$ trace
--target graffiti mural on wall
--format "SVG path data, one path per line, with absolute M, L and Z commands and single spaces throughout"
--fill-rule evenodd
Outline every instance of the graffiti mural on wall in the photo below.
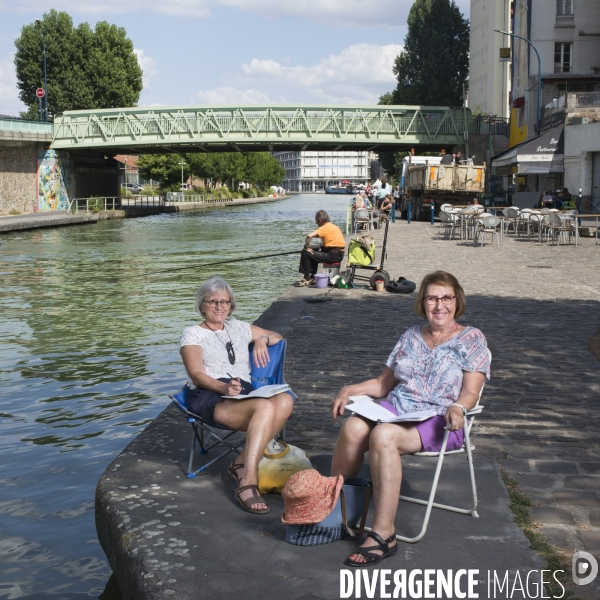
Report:
M 43 150 L 38 156 L 37 164 L 38 182 L 38 211 L 67 210 L 69 206 L 68 185 L 70 178 L 70 166 L 68 154 L 62 154 L 54 150 Z

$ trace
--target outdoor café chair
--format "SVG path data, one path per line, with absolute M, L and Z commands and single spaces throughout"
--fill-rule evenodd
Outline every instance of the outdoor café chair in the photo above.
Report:
M 359 230 L 363 230 L 367 231 L 371 229 L 370 218 L 368 209 L 362 208 L 357 208 L 354 213 L 354 229 L 353 233 L 356 234 Z
M 506 222 L 505 231 L 508 235 L 508 230 L 511 225 L 513 226 L 513 231 L 516 235 L 518 219 L 519 221 L 520 209 L 517 207 L 508 207 L 502 210 L 506 218 Z
M 486 234 L 492 236 L 492 245 L 495 237 L 499 247 L 500 245 L 500 239 L 497 228 L 500 223 L 499 218 L 491 215 L 480 216 L 476 224 L 474 235 L 473 245 L 476 245 L 480 239 L 482 248 L 484 246 Z
M 547 218 L 548 222 L 547 229 L 547 240 L 548 242 L 556 240 L 559 246 L 562 238 L 563 241 L 567 239 L 570 245 L 571 235 L 575 238 L 575 245 L 577 245 L 578 239 L 578 232 L 573 221 L 571 216 L 562 216 L 558 213 L 552 213 Z
M 427 506 L 422 527 L 418 535 L 412 538 L 396 534 L 396 540 L 408 543 L 415 543 L 422 539 L 427 529 L 432 508 L 436 508 L 479 518 L 477 511 L 478 503 L 472 452 L 476 449 L 470 442 L 470 435 L 476 415 L 481 413 L 484 407 L 479 404 L 483 391 L 483 385 L 478 400 L 474 408 L 467 412 L 463 427 L 464 433 L 464 447 L 457 450 L 445 451 L 450 431 L 446 428 L 440 452 L 416 452 L 412 456 L 419 456 L 437 458 L 437 464 L 428 500 L 424 500 L 400 494 L 400 500 Z M 451 454 L 459 454 L 466 453 L 470 477 L 473 506 L 466 508 L 462 508 L 434 502 L 439 479 L 445 456 Z M 492 359 L 491 353 L 488 349 L 490 364 Z M 370 532 L 371 528 L 364 527 L 365 531 Z
M 190 411 L 187 402 L 189 389 L 187 383 L 176 393 L 169 396 L 174 405 L 182 412 L 184 417 L 191 425 L 193 432 L 191 443 L 187 473 L 186 478 L 194 478 L 213 464 L 230 453 L 240 454 L 245 442 L 245 433 L 208 421 Z M 284 366 L 286 346 L 285 339 L 268 347 L 270 361 L 266 367 L 257 367 L 254 363 L 252 357 L 253 343 L 249 347 L 251 370 L 251 382 L 253 390 L 268 385 L 285 383 L 284 372 Z M 196 442 L 199 446 L 199 454 L 208 454 L 210 450 L 219 445 L 227 449 L 196 470 L 192 471 Z M 279 434 L 280 439 L 285 439 L 285 426 Z M 294 400 L 296 396 L 292 393 Z
M 438 233 L 436 239 L 438 239 L 443 228 L 444 230 L 444 239 L 453 239 L 454 230 L 460 228 L 458 217 L 457 215 L 446 211 L 440 211 L 439 215 L 440 221 L 440 225 L 438 229 Z

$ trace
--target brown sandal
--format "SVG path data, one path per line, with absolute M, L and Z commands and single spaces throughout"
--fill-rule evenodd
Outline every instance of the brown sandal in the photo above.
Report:
M 252 509 L 250 505 L 255 504 L 262 503 L 266 504 L 261 496 L 258 492 L 257 485 L 251 484 L 242 487 L 238 489 L 236 493 L 236 497 L 237 501 L 241 504 L 242 508 L 248 512 L 256 514 L 266 514 L 270 512 L 270 506 L 265 509 L 261 510 Z M 252 496 L 242 501 L 239 494 L 248 489 L 251 489 L 253 492 Z
M 235 480 L 237 485 L 239 486 L 241 478 L 238 476 L 237 471 L 244 468 L 244 464 L 240 463 L 235 464 L 235 460 L 234 460 L 229 467 L 228 472 L 234 479 Z

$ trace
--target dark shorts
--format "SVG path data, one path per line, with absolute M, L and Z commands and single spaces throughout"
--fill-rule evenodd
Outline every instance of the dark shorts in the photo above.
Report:
M 195 389 L 189 390 L 187 403 L 190 411 L 206 421 L 214 423 L 214 414 L 215 406 L 224 399 L 220 394 L 214 391 L 196 387 Z M 248 394 L 252 390 L 251 383 L 240 379 L 242 387 L 242 394 Z M 217 380 L 225 383 L 230 381 L 230 378 L 220 378 Z
M 440 452 L 447 423 L 444 417 L 438 415 L 424 421 L 414 423 L 415 426 L 420 436 L 422 444 L 422 452 Z M 446 448 L 446 451 L 458 450 L 463 447 L 464 439 L 464 429 L 456 431 L 450 431 Z M 395 414 L 396 412 L 391 404 L 383 400 L 380 404 Z

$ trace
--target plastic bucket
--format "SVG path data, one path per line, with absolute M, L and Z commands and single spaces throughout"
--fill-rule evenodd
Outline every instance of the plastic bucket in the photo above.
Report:
M 379 292 L 383 292 L 385 288 L 385 281 L 383 280 L 376 280 L 376 291 Z
M 327 288 L 329 283 L 329 274 L 316 274 L 315 277 L 315 286 L 318 288 Z

